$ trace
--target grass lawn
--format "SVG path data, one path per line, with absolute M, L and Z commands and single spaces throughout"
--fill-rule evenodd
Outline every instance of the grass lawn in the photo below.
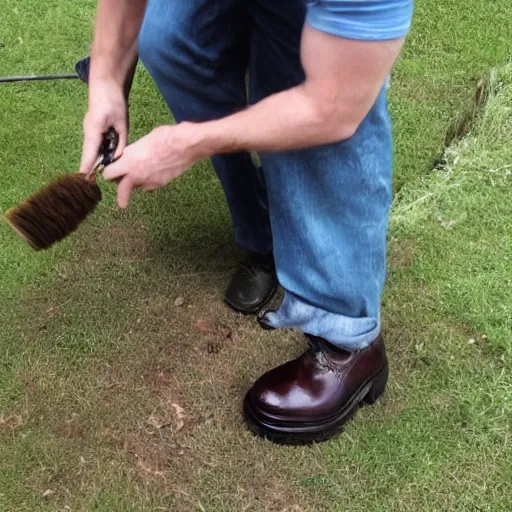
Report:
M 395 201 L 390 229 L 389 274 L 383 313 L 392 374 L 386 396 L 374 407 L 361 410 L 339 438 L 313 447 L 278 447 L 253 437 L 244 427 L 239 407 L 246 389 L 263 371 L 301 352 L 304 344 L 298 332 L 262 332 L 252 319 L 228 313 L 220 298 L 238 253 L 233 246 L 229 217 L 220 186 L 206 162 L 167 188 L 150 195 L 139 194 L 127 212 L 116 210 L 113 188 L 104 185 L 105 199 L 97 212 L 77 234 L 46 253 L 32 253 L 2 222 L 0 229 L 0 511 L 158 511 L 163 510 L 274 511 L 512 511 L 512 283 L 510 275 L 512 238 L 512 67 L 503 67 L 512 53 L 512 3 L 508 0 L 418 0 L 413 31 L 392 79 L 391 105 L 396 137 Z M 81 124 L 86 104 L 86 88 L 77 81 L 0 85 L 0 211 L 9 207 L 57 174 L 78 168 L 81 145 Z M 1 75 L 72 71 L 75 61 L 88 54 L 95 2 L 88 0 L 4 0 L 0 25 Z M 431 173 L 452 116 L 464 108 L 478 78 L 495 66 L 503 69 L 494 77 L 490 100 L 468 137 L 448 148 L 444 169 Z M 169 114 L 146 73 L 139 70 L 132 97 L 132 138 L 137 138 L 159 124 L 169 122 Z

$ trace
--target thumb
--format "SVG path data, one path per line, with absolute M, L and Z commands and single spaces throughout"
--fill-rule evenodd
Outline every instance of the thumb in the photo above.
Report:
M 81 161 L 80 168 L 80 173 L 88 173 L 91 171 L 98 156 L 98 149 L 101 143 L 102 135 L 100 131 L 90 131 L 85 134 L 84 139 Z
M 115 152 L 114 159 L 117 159 L 121 157 L 125 148 L 126 148 L 128 135 L 127 132 L 127 125 L 126 120 L 121 120 L 116 122 L 113 126 L 116 131 L 118 135 L 118 144 Z

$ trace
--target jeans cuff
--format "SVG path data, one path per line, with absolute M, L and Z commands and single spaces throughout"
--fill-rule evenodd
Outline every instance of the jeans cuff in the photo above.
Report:
M 354 318 L 335 313 L 329 312 L 306 303 L 290 292 L 286 292 L 284 299 L 278 311 L 265 313 L 260 316 L 259 321 L 265 328 L 275 329 L 280 328 L 297 328 L 308 334 L 320 337 L 334 345 L 348 351 L 362 350 L 371 344 L 379 335 L 381 326 L 380 317 L 374 318 L 370 317 Z

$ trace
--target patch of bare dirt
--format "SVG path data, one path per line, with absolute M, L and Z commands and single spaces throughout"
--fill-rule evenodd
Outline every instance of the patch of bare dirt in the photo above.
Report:
M 189 510 L 201 504 L 206 509 L 218 505 L 224 510 L 306 511 L 294 489 L 293 476 L 300 472 L 309 473 L 308 451 L 300 455 L 253 437 L 244 426 L 241 408 L 243 397 L 253 381 L 265 371 L 299 354 L 306 346 L 299 334 L 261 331 L 254 318 L 231 313 L 221 301 L 228 275 L 197 272 L 185 275 L 165 274 L 165 265 L 133 265 L 134 261 L 151 258 L 152 250 L 145 237 L 143 225 L 135 235 L 131 227 L 114 226 L 107 230 L 90 232 L 78 258 L 60 267 L 60 276 L 50 289 L 40 288 L 25 294 L 21 305 L 33 322 L 23 330 L 24 341 L 45 364 L 28 365 L 19 376 L 26 385 L 27 414 L 36 416 L 38 425 L 48 428 L 55 464 L 45 472 L 35 468 L 29 484 L 40 493 L 52 490 L 45 498 L 65 505 L 66 496 L 89 486 L 104 486 L 111 474 L 124 475 L 131 488 L 154 497 L 174 495 L 177 510 Z M 17 428 L 18 419 L 6 416 L 2 421 L 11 428 Z
M 86 254 L 92 259 L 98 259 L 98 255 L 101 255 L 101 260 L 107 261 L 110 258 L 116 258 L 127 264 L 132 263 L 145 262 L 151 260 L 152 256 L 152 247 L 148 239 L 147 228 L 142 221 L 130 219 L 130 221 L 118 222 L 101 230 L 95 230 L 94 236 L 90 236 L 86 238 L 82 250 Z
M 412 243 L 404 240 L 398 240 L 394 239 L 390 241 L 388 248 L 388 261 L 391 268 L 396 268 L 398 269 L 410 267 L 413 263 L 414 259 L 414 249 Z

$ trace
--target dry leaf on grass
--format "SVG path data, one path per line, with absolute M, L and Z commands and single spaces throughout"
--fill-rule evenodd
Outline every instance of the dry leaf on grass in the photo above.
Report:
M 171 425 L 171 420 L 163 419 L 153 414 L 148 418 L 148 423 L 152 426 L 157 429 L 161 429 L 167 427 Z
M 19 427 L 23 424 L 23 419 L 21 415 L 14 414 L 8 416 L 0 415 L 0 428 L 13 429 L 15 429 Z
M 60 308 L 59 306 L 55 306 L 57 307 L 52 307 L 47 310 L 46 313 L 50 319 L 51 318 L 52 318 L 59 312 Z
M 185 411 L 181 406 L 175 403 L 168 404 L 174 411 L 174 415 L 170 409 L 162 411 L 155 410 L 148 419 L 148 423 L 156 429 L 160 430 L 161 429 L 172 426 L 174 432 L 179 432 L 184 427 Z
M 176 415 L 176 420 L 177 418 L 176 425 L 176 431 L 180 431 L 183 428 L 184 424 L 184 420 L 185 416 L 184 409 L 177 404 L 172 403 L 172 407 L 175 409 Z

